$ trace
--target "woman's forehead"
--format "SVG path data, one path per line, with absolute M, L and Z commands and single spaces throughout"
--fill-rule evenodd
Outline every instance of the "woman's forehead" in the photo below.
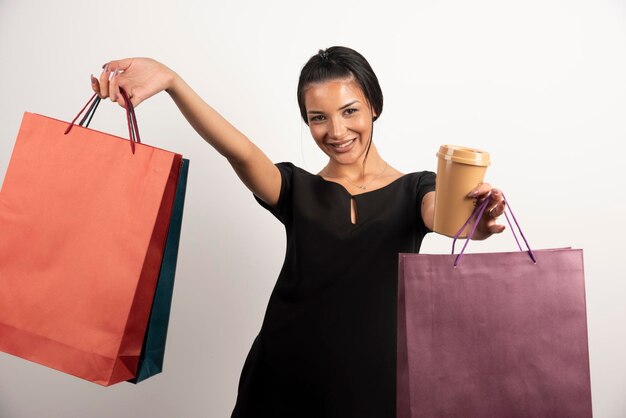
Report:
M 357 100 L 361 102 L 366 101 L 362 90 L 354 78 L 330 80 L 309 85 L 305 92 L 305 104 L 307 108 L 318 106 L 332 106 L 338 104 L 342 105 L 346 102 Z

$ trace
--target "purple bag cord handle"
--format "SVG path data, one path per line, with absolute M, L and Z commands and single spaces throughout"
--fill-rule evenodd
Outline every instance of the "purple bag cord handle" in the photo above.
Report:
M 127 106 L 125 106 L 126 113 L 129 132 L 131 151 L 134 155 L 135 148 L 134 146 L 135 142 L 141 143 L 134 108 L 125 90 L 120 87 L 120 92 Z M 88 106 L 89 108 L 85 116 L 81 121 L 80 124 L 82 126 L 89 114 L 90 116 L 87 125 L 88 125 L 100 101 L 100 97 L 95 92 L 87 103 L 70 123 L 64 134 L 66 135 L 70 132 L 76 121 Z
M 454 263 L 454 267 L 457 267 L 461 259 L 470 240 L 474 233 L 480 219 L 489 203 L 490 192 L 475 209 L 463 226 L 459 230 L 454 237 L 452 245 L 452 255 L 455 251 L 455 245 L 457 240 L 468 224 L 474 220 L 471 230 L 462 249 L 455 259 Z M 517 236 L 507 213 L 508 210 L 528 250 L 527 253 L 535 265 L 537 262 L 536 258 L 509 204 L 504 195 L 503 196 L 506 205 L 504 214 L 510 229 L 520 250 L 523 251 Z

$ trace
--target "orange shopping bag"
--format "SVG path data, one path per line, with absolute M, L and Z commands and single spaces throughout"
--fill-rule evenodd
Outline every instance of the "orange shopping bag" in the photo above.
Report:
M 115 136 L 32 113 L 25 112 L 0 195 L 0 350 L 62 371 L 102 385 L 108 385 L 134 378 L 161 263 L 182 158 L 179 154 L 140 144 L 132 107 L 127 112 L 131 142 Z

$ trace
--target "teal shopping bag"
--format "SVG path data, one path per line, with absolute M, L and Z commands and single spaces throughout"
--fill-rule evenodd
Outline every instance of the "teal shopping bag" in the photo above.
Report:
M 167 333 L 173 290 L 180 236 L 189 163 L 189 159 L 183 159 L 176 192 L 161 268 L 156 288 L 148 324 L 139 360 L 136 377 L 128 381 L 135 384 L 162 372 Z

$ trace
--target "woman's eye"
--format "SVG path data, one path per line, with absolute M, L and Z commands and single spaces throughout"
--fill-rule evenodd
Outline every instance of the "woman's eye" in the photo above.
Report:
M 310 118 L 309 119 L 310 122 L 319 122 L 324 120 L 324 116 L 322 115 L 317 115 Z
M 349 115 L 353 114 L 359 111 L 358 110 L 358 109 L 353 108 L 349 108 L 345 110 L 345 113 Z

